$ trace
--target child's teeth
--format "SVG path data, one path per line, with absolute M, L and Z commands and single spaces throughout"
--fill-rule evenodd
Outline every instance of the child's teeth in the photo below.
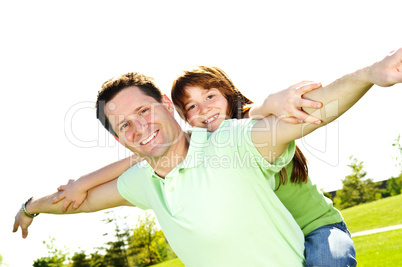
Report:
M 219 116 L 217 115 L 214 116 L 209 119 L 205 121 L 204 122 L 204 123 L 208 123 L 212 121 Z

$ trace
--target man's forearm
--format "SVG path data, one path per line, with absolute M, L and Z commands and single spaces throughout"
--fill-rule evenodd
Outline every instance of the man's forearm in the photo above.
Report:
M 402 82 L 402 47 L 388 54 L 384 59 L 369 66 L 359 70 L 351 74 L 346 75 L 327 86 L 321 90 L 313 91 L 305 95 L 306 98 L 311 98 L 315 100 L 323 102 L 324 106 L 322 114 L 322 120 L 327 123 L 335 119 L 345 112 L 359 100 L 374 84 L 383 87 L 387 87 Z M 313 112 L 313 110 L 309 110 L 308 112 Z
M 348 74 L 336 80 L 330 84 L 320 89 L 308 93 L 303 96 L 306 98 L 322 102 L 323 106 L 320 110 L 310 109 L 305 109 L 306 112 L 320 118 L 324 124 L 326 124 L 334 120 L 344 113 L 355 104 L 358 100 L 362 98 L 373 85 L 368 78 L 368 67 L 349 74 Z
M 272 162 L 284 152 L 288 144 L 292 141 L 300 138 L 312 132 L 316 129 L 335 120 L 355 104 L 373 85 L 368 74 L 369 67 L 368 67 L 346 75 L 338 79 L 332 83 L 326 86 L 308 93 L 303 97 L 323 103 L 323 107 L 319 110 L 313 109 L 305 109 L 306 112 L 317 118 L 321 119 L 322 124 L 289 124 L 284 122 L 273 116 L 268 117 L 255 124 L 255 128 L 261 128 L 253 132 L 252 137 L 254 144 L 267 144 L 266 146 L 258 149 L 261 154 L 268 157 L 267 161 Z M 268 158 L 269 155 L 277 155 L 274 157 Z
M 74 209 L 70 208 L 64 213 L 69 214 L 87 212 L 93 212 L 101 210 L 115 207 L 120 206 L 133 206 L 120 195 L 117 189 L 117 178 L 115 180 L 105 183 L 94 188 L 88 191 L 88 195 L 86 199 L 83 203 L 78 209 Z M 36 199 L 35 198 L 29 202 L 26 208 L 27 212 L 31 214 L 42 213 L 58 214 L 62 214 L 62 203 L 60 202 L 52 205 L 52 199 L 62 192 L 57 192 L 52 194 Z
M 57 196 L 60 192 L 56 192 L 54 193 L 43 197 L 37 198 L 33 198 L 25 207 L 27 213 L 32 214 L 44 213 L 55 214 L 63 214 L 61 207 L 62 207 L 62 202 L 56 203 L 57 204 L 52 204 L 52 199 Z M 84 210 L 80 209 L 75 210 L 71 209 L 64 213 L 69 214 L 83 212 L 84 212 Z
M 117 179 L 110 182 L 103 184 L 92 189 L 88 193 L 88 197 L 81 206 L 77 209 L 70 208 L 64 213 L 68 214 L 86 212 L 93 212 L 119 206 L 134 206 L 123 198 L 118 191 L 117 186 Z M 13 230 L 15 233 L 20 227 L 22 232 L 22 237 L 26 238 L 28 234 L 28 228 L 33 220 L 33 215 L 41 213 L 58 214 L 62 214 L 62 202 L 52 204 L 52 199 L 62 192 L 57 192 L 46 196 L 32 199 L 25 204 L 25 212 L 21 207 L 16 215 Z

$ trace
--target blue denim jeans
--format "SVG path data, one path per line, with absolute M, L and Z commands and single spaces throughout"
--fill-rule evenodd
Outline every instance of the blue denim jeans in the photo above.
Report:
M 348 266 L 352 267 L 357 265 L 355 254 L 355 248 L 349 232 L 344 222 L 334 224 L 326 225 L 316 229 L 305 236 L 305 248 L 306 266 L 319 266 L 344 267 Z

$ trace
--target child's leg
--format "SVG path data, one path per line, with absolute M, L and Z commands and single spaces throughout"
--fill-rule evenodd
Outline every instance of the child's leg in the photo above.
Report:
M 357 263 L 355 257 L 355 250 L 353 242 L 344 222 L 323 226 L 313 231 L 305 236 L 305 246 L 306 266 L 329 266 L 334 267 L 338 266 L 342 267 L 351 266 L 356 266 Z

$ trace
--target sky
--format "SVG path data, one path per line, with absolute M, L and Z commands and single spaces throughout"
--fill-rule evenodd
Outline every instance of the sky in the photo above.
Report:
M 180 71 L 198 65 L 216 65 L 228 74 L 236 85 L 248 98 L 256 100 L 303 80 L 313 80 L 327 84 L 342 76 L 380 60 L 391 51 L 402 45 L 400 12 L 402 3 L 398 1 L 298 1 L 294 0 L 272 1 L 38 1 L 1 1 L 0 6 L 0 70 L 2 98 L 1 108 L 2 120 L 0 135 L 2 161 L 1 165 L 0 196 L 2 215 L 0 222 L 0 253 L 6 266 L 32 266 L 33 260 L 48 255 L 42 242 L 54 238 L 58 248 L 67 247 L 71 257 L 79 249 L 91 252 L 107 240 L 102 233 L 113 233 L 113 227 L 101 221 L 110 215 L 103 212 L 75 215 L 38 215 L 29 229 L 28 239 L 22 240 L 20 231 L 12 233 L 14 217 L 23 202 L 32 196 L 43 196 L 54 192 L 58 186 L 126 156 L 130 153 L 115 142 L 95 119 L 94 101 L 102 83 L 115 75 L 131 71 L 138 71 L 153 77 L 165 93 L 169 95 L 171 83 Z M 374 86 L 353 108 L 330 125 L 320 129 L 297 142 L 309 161 L 310 177 L 317 187 L 327 191 L 341 189 L 343 178 L 350 173 L 349 162 L 352 155 L 363 162 L 368 177 L 378 181 L 398 174 L 395 157 L 399 155 L 392 144 L 402 131 L 399 105 L 402 98 L 402 85 L 386 88 Z M 114 210 L 116 218 L 128 217 L 127 222 L 133 227 L 138 217 L 146 213 L 136 208 L 118 208 Z

